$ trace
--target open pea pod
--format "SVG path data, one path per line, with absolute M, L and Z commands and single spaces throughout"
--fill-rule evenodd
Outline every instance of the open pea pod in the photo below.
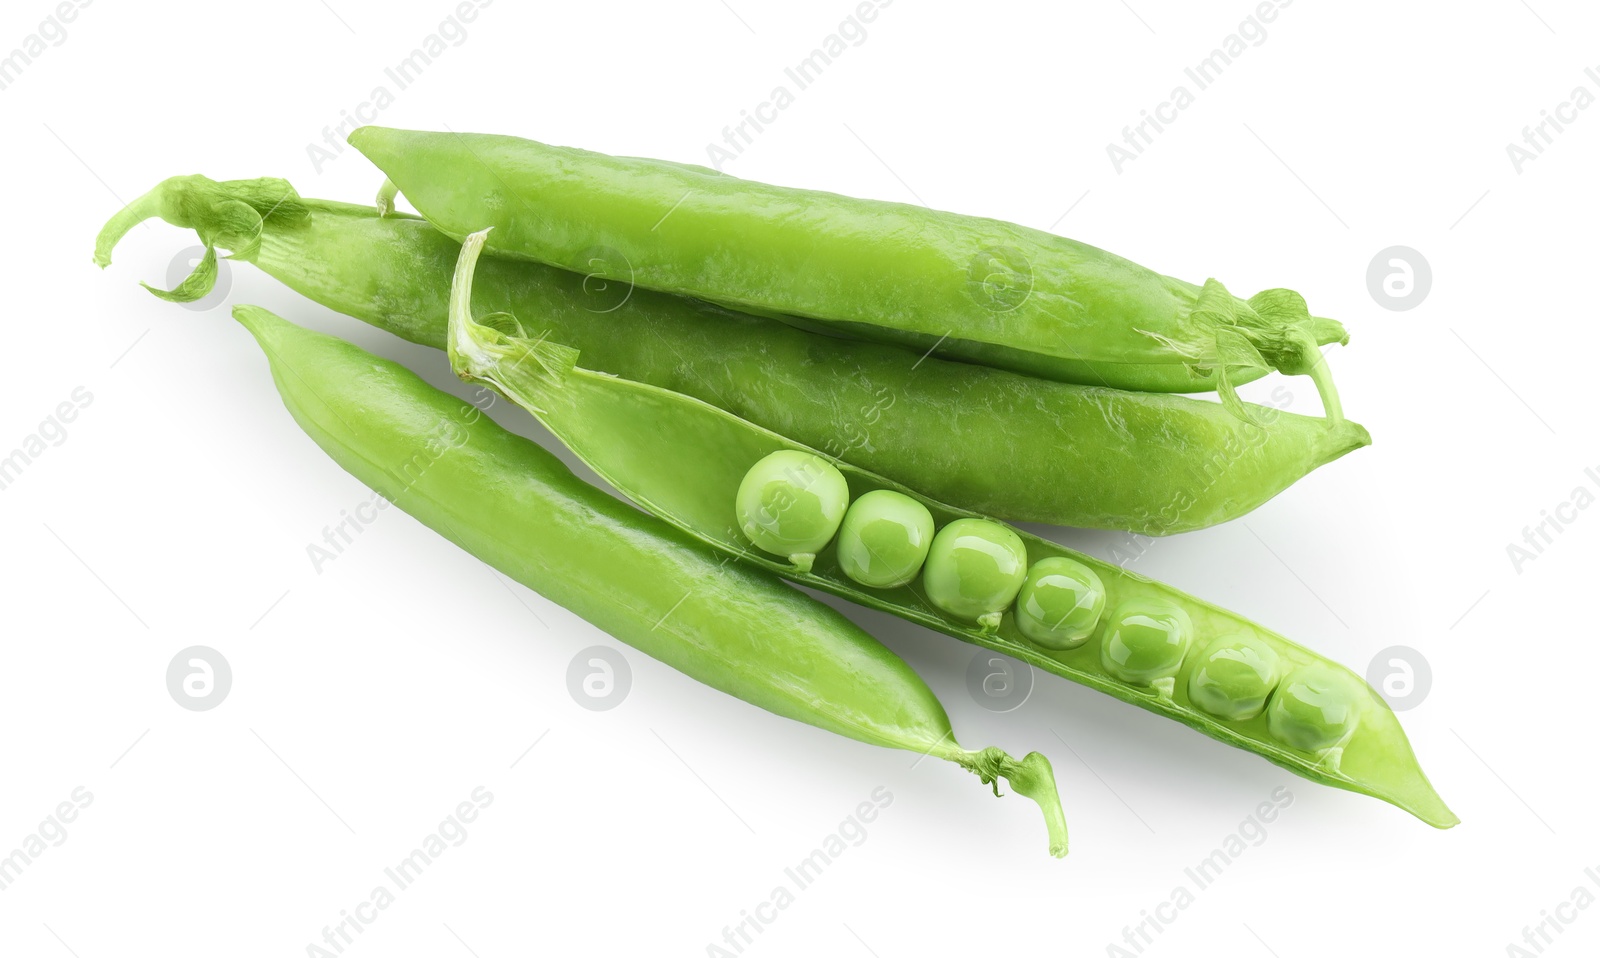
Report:
M 529 411 L 602 478 L 643 508 L 726 553 L 798 582 L 907 619 L 1167 716 L 1317 782 L 1381 798 L 1442 829 L 1458 822 L 1423 774 L 1397 718 L 1371 687 L 1352 672 L 1250 621 L 1161 583 L 1016 529 L 1030 566 L 1055 556 L 1090 570 L 1104 594 L 1079 645 L 1050 649 L 1024 635 L 1014 607 L 980 624 L 948 614 L 930 601 L 920 582 L 880 590 L 860 585 L 845 574 L 831 546 L 794 562 L 754 549 L 736 519 L 735 504 L 741 483 L 753 465 L 782 449 L 824 455 L 691 396 L 578 367 L 579 352 L 566 346 L 522 336 L 514 318 L 501 313 L 476 323 L 470 311 L 472 277 L 486 234 L 467 237 L 452 288 L 448 344 L 453 369 L 465 379 L 489 383 Z M 875 490 L 892 490 L 922 503 L 940 528 L 962 518 L 987 520 L 838 459 L 830 459 L 847 483 L 851 501 Z M 1140 633 L 1165 635 L 1162 648 L 1138 647 Z

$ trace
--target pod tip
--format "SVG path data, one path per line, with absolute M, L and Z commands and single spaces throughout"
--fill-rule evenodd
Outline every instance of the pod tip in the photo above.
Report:
M 270 327 L 282 325 L 286 322 L 271 312 L 261 307 L 247 304 L 233 306 L 232 316 L 259 340 L 267 333 Z

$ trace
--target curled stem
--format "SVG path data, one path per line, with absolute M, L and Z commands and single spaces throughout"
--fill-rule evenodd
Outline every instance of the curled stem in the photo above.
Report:
M 1315 338 L 1309 334 L 1303 334 L 1308 356 L 1315 356 L 1308 364 L 1307 372 L 1317 389 L 1324 411 L 1324 417 L 1333 422 L 1344 422 L 1342 405 L 1327 362 Z
M 217 276 L 217 247 L 231 250 L 232 258 L 249 260 L 258 249 L 266 219 L 295 221 L 308 217 L 309 210 L 288 181 L 272 178 L 218 182 L 199 175 L 171 177 L 120 210 L 106 223 L 96 240 L 94 262 L 103 269 L 111 263 L 114 248 L 132 228 L 151 218 L 159 218 L 174 226 L 196 230 L 205 248 L 205 255 L 191 276 L 170 292 L 143 284 L 154 295 L 173 302 L 194 302 L 210 292 Z
M 976 752 L 958 750 L 946 757 L 979 776 L 984 783 L 991 785 L 996 796 L 1001 795 L 997 781 L 1004 777 L 1015 792 L 1033 800 L 1039 805 L 1044 815 L 1048 834 L 1050 855 L 1064 858 L 1068 849 L 1068 832 L 1052 768 L 1047 758 L 1039 752 L 1030 752 L 1020 762 L 999 748 L 989 747 Z
M 399 194 L 399 189 L 392 179 L 385 178 L 376 196 L 375 204 L 378 215 L 384 217 L 392 215 L 396 209 L 395 201 Z
M 153 217 L 161 216 L 165 200 L 164 191 L 167 184 L 163 183 L 125 206 L 106 223 L 97 237 L 94 258 L 95 265 L 103 269 L 110 265 L 114 248 L 126 234 L 139 224 Z
M 1306 375 L 1312 378 L 1330 421 L 1343 422 L 1343 414 L 1331 373 L 1319 347 L 1328 343 L 1348 343 L 1349 335 L 1338 321 L 1309 315 L 1304 299 L 1289 289 L 1267 289 L 1244 301 L 1236 299 L 1216 279 L 1208 279 L 1200 291 L 1190 318 L 1209 331 L 1213 340 L 1205 358 L 1195 363 L 1197 370 L 1215 369 L 1219 400 L 1238 417 L 1261 424 L 1236 394 L 1236 382 L 1248 380 L 1248 375 L 1274 369 L 1287 375 Z

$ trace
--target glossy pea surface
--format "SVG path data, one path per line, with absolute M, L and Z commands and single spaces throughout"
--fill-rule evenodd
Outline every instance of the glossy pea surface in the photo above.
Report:
M 1021 538 L 1008 527 L 994 521 L 963 517 L 951 522 L 939 531 L 932 542 L 924 570 L 924 584 L 929 602 L 954 617 L 978 622 L 986 627 L 998 625 L 1000 616 L 1018 594 L 1027 573 L 1027 553 Z
M 1247 720 L 1260 714 L 1277 684 L 1279 673 L 1279 657 L 1269 644 L 1256 637 L 1239 634 L 1217 638 L 1201 652 L 1190 675 L 1188 690 L 1190 700 L 1197 708 L 1217 717 L 1234 720 Z
M 901 492 L 880 489 L 866 493 L 850 505 L 841 524 L 836 551 L 840 567 L 847 576 L 858 583 L 875 588 L 895 588 L 911 582 L 922 568 L 935 534 L 935 523 L 927 507 Z
M 1358 722 L 1361 691 L 1342 673 L 1325 665 L 1315 664 L 1296 669 L 1285 677 L 1268 708 L 1268 728 L 1272 735 L 1285 744 L 1308 751 L 1329 748 L 1345 738 Z
M 1161 679 L 1168 679 L 1177 673 L 1192 639 L 1194 630 L 1188 614 L 1178 605 L 1159 599 L 1129 600 L 1117 608 L 1105 632 L 1102 644 L 1102 661 L 1107 671 L 1126 682 L 1150 686 Z
M 1086 565 L 1064 556 L 1051 556 L 1036 562 L 1029 570 L 1017 598 L 1016 623 L 1020 631 L 1031 641 L 1043 647 L 1055 650 L 1068 650 L 1083 645 L 1098 625 L 1107 601 L 1105 587 L 1097 574 Z
M 849 492 L 845 478 L 834 465 L 812 453 L 794 450 L 781 450 L 765 456 L 747 472 L 738 489 L 736 501 L 737 519 L 743 532 L 759 549 L 774 554 L 789 557 L 814 554 L 833 538 L 848 506 Z

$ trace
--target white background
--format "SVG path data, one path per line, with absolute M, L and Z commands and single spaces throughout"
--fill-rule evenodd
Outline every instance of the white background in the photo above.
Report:
M 319 576 L 304 548 L 367 494 L 299 432 L 279 403 L 260 352 L 223 309 L 187 311 L 145 295 L 193 236 L 157 223 L 132 233 L 105 274 L 90 263 L 93 234 L 121 205 L 169 174 L 288 177 L 307 195 L 364 202 L 381 178 L 353 151 L 315 168 L 308 151 L 454 10 L 449 0 L 100 3 L 3 90 L 1 455 L 21 446 L 80 385 L 93 401 L 0 497 L 5 624 L 0 642 L 0 855 L 15 847 L 81 785 L 94 801 L 0 897 L 0 951 L 33 955 L 302 955 L 480 784 L 495 800 L 455 846 L 346 950 L 346 955 L 703 954 L 880 785 L 894 802 L 744 953 L 748 955 L 1104 954 L 1281 785 L 1294 804 L 1143 951 L 1148 955 L 1498 954 L 1572 894 L 1600 858 L 1591 794 L 1599 509 L 1588 509 L 1519 573 L 1505 550 L 1600 467 L 1593 408 L 1597 108 L 1585 111 L 1519 174 L 1505 150 L 1600 67 L 1600 12 L 1578 2 L 1296 3 L 1120 175 L 1105 152 L 1253 10 L 1251 2 L 895 3 L 726 170 L 741 176 L 995 216 L 1072 235 L 1191 281 L 1215 274 L 1238 292 L 1290 285 L 1353 331 L 1351 347 L 1329 351 L 1349 415 L 1372 429 L 1374 445 L 1316 473 L 1241 522 L 1152 544 L 1132 567 L 1238 610 L 1364 673 L 1380 648 L 1407 645 L 1431 664 L 1432 691 L 1402 718 L 1425 768 L 1464 824 L 1440 833 L 1375 800 L 1314 785 L 1158 717 L 1045 675 L 1016 712 L 985 711 L 966 691 L 973 648 L 870 611 L 849 613 L 911 661 L 946 702 L 962 741 L 1052 756 L 1073 830 L 1071 857 L 1052 861 L 1032 805 L 993 797 L 959 769 L 845 741 L 715 694 L 626 648 L 633 691 L 614 711 L 580 709 L 566 690 L 567 665 L 582 648 L 617 643 L 391 510 Z M 520 4 L 498 0 L 380 116 L 387 125 L 514 133 L 594 150 L 695 162 L 855 8 L 853 3 Z M 246 265 L 234 268 L 231 296 L 352 339 L 457 390 L 443 357 L 306 303 Z M 179 709 L 165 687 L 169 660 L 200 643 L 232 663 L 233 692 L 212 712 Z M 1399 243 L 1432 264 L 1432 293 L 1409 312 L 1379 308 L 1365 278 L 1375 252 Z M 52 2 L 15 0 L 0 10 L 0 55 L 38 29 Z M 1546 955 L 1594 954 L 1600 908 L 1574 912 Z M 1118 536 L 1051 530 L 1062 541 L 1108 556 Z M 1317 412 L 1308 381 L 1293 380 L 1296 410 Z

